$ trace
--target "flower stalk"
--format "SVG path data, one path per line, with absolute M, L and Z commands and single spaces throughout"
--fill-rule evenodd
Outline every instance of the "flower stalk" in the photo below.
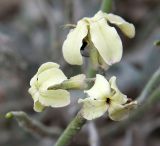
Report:
M 83 116 L 82 115 L 81 111 L 80 110 L 77 115 L 73 120 L 67 127 L 63 133 L 59 138 L 55 145 L 56 146 L 64 146 L 68 144 L 71 140 L 73 136 L 79 132 L 82 127 L 86 122 L 86 118 L 85 120 Z M 105 12 L 109 12 L 111 8 L 112 2 L 112 0 L 103 0 L 101 8 L 101 10 Z M 90 67 L 92 66 L 89 66 L 88 72 L 88 76 L 91 78 L 95 76 L 96 72 L 95 70 Z M 90 81 L 92 81 L 91 79 Z
M 107 13 L 110 12 L 111 8 L 112 10 L 112 0 L 103 0 L 102 2 L 101 9 L 102 11 Z
M 149 81 L 142 92 L 138 98 L 137 98 L 139 103 L 145 102 L 144 101 L 154 90 L 159 84 L 160 86 L 160 67 L 153 75 L 151 79 Z
M 61 131 L 62 130 L 56 127 L 47 127 L 38 121 L 34 119 L 33 119 L 26 114 L 25 112 L 21 111 L 10 111 L 12 112 L 8 112 L 5 117 L 8 119 L 15 118 L 19 125 L 21 127 L 25 130 L 31 134 L 35 136 L 41 137 L 45 137 L 56 138 L 60 135 Z
M 66 146 L 68 143 L 69 145 L 69 143 L 75 134 L 77 134 L 85 123 L 86 122 L 86 118 L 85 120 L 81 114 L 81 111 L 80 111 L 67 127 L 63 133 L 61 135 L 55 145 L 56 146 Z

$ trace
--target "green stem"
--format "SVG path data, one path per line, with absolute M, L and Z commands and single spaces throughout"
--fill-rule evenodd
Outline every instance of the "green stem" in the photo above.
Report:
M 56 146 L 64 146 L 68 144 L 69 144 L 69 143 L 74 135 L 78 133 L 83 125 L 84 125 L 86 121 L 82 116 L 80 111 L 75 118 L 73 120 L 67 127 L 63 133 L 59 138 L 55 145 Z
M 101 10 L 104 12 L 109 13 L 111 11 L 112 7 L 112 0 L 104 0 L 102 1 Z
M 85 123 L 86 121 L 81 114 L 81 111 L 80 111 L 70 124 L 69 124 L 65 130 L 59 138 L 55 145 L 56 146 L 64 146 L 68 144 L 69 144 L 69 143 L 73 137 L 73 136 L 79 132 L 81 128 Z M 103 0 L 101 10 L 105 12 L 109 12 L 111 10 L 112 0 Z M 89 78 L 95 77 L 96 73 L 96 72 L 90 65 L 87 73 Z
M 108 130 L 109 131 L 105 131 L 101 133 L 101 137 L 105 139 L 107 138 L 105 137 L 111 137 L 115 135 L 120 131 L 122 131 L 126 129 L 132 124 L 136 121 L 143 117 L 146 112 L 153 107 L 154 107 L 154 105 L 160 101 L 160 87 L 157 87 L 152 93 L 152 94 L 148 96 L 147 101 L 136 110 L 124 121 L 118 123 L 118 124 L 111 126 L 110 127 Z
M 160 67 L 153 75 L 147 84 L 138 98 L 137 97 L 138 103 L 142 103 L 153 91 L 159 84 L 160 86 Z
M 42 137 L 49 137 L 53 138 L 54 136 L 54 138 L 60 135 L 61 131 L 59 128 L 54 127 L 50 128 L 52 127 L 47 127 L 38 121 L 35 120 L 29 117 L 25 112 L 21 111 L 11 111 L 6 114 L 6 118 L 15 118 L 17 121 L 20 127 L 21 127 L 28 132 L 29 132 L 34 135 Z
M 89 67 L 87 73 L 88 77 L 90 78 L 95 77 L 97 71 L 95 70 L 90 66 Z
M 145 87 L 138 98 L 137 99 L 138 103 L 140 104 L 139 108 L 132 113 L 126 120 L 119 123 L 115 125 L 109 127 L 108 131 L 101 132 L 101 137 L 105 139 L 111 137 L 115 135 L 120 131 L 122 131 L 126 129 L 133 123 L 137 120 L 141 118 L 147 111 L 148 110 L 152 107 L 158 102 L 160 101 L 160 67 L 153 75 L 146 86 Z

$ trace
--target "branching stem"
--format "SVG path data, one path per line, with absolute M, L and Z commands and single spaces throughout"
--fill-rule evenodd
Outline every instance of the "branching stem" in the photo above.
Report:
M 21 127 L 32 134 L 38 136 L 42 137 L 46 137 L 55 138 L 60 135 L 61 131 L 60 129 L 55 127 L 56 128 L 47 127 L 45 126 L 41 123 L 40 122 L 33 119 L 28 116 L 25 112 L 21 111 L 12 111 L 6 114 L 6 118 L 12 118 L 14 117 L 17 121 L 20 127 Z

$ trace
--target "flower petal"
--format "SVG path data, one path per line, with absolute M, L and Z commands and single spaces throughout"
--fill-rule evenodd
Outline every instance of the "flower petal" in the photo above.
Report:
M 98 61 L 101 68 L 105 70 L 106 70 L 110 67 L 109 66 L 100 55 L 98 57 Z
M 101 56 L 108 65 L 111 65 L 117 62 L 119 62 L 122 56 L 122 43 L 120 38 L 115 28 L 108 25 L 104 17 L 96 22 L 91 23 L 90 26 L 90 34 L 91 40 L 95 47 L 98 51 Z
M 64 42 L 62 49 L 64 58 L 69 64 L 76 65 L 82 65 L 83 62 L 82 57 L 80 50 L 83 43 L 83 39 L 87 36 L 88 32 L 88 30 L 87 25 L 85 21 L 81 20 L 82 21 L 79 21 L 76 27 L 77 28 L 75 28 L 69 32 L 69 33 L 66 40 Z
M 67 81 L 69 85 L 70 88 L 71 86 L 71 90 L 73 86 L 73 89 L 85 89 L 87 87 L 87 83 L 85 82 L 86 78 L 86 75 L 84 74 L 79 74 L 75 76 L 74 76 L 67 80 Z
M 31 86 L 33 87 L 30 87 L 28 91 L 31 95 L 34 101 L 37 101 L 39 97 L 39 93 L 35 87 L 36 86 Z
M 43 90 L 41 89 L 45 90 L 49 88 L 51 86 L 62 83 L 64 80 L 67 80 L 67 78 L 61 70 L 56 68 L 53 68 L 46 70 L 39 74 L 38 77 L 38 85 L 40 86 L 40 90 Z
M 59 65 L 57 63 L 51 62 L 47 62 L 43 64 L 39 67 L 37 74 L 37 75 L 41 73 L 46 70 L 53 68 L 59 68 Z
M 45 106 L 58 107 L 62 107 L 68 105 L 70 102 L 70 95 L 68 91 L 60 89 L 56 90 L 54 90 L 40 91 L 40 95 L 39 100 L 40 103 Z
M 122 105 L 118 104 L 114 102 L 111 102 L 110 106 L 108 110 L 109 116 L 112 120 L 117 121 L 123 120 L 124 119 L 128 117 L 130 111 L 136 108 L 137 104 L 137 102 L 135 101 L 128 104 L 124 105 Z
M 117 15 L 111 14 L 107 14 L 106 16 L 110 23 L 117 25 L 121 30 L 124 34 L 130 38 L 133 38 L 135 35 L 135 28 L 133 24 L 129 23 L 119 16 Z
M 37 112 L 42 112 L 43 111 L 45 107 L 38 101 L 34 102 L 34 110 Z
M 90 18 L 94 21 L 99 21 L 101 19 L 106 18 L 106 13 L 105 13 L 100 10 L 101 11 L 98 11 L 94 16 L 94 17 Z
M 106 64 L 102 57 L 100 55 L 97 49 L 95 48 L 91 48 L 90 51 L 90 58 L 92 65 L 93 66 L 95 70 L 97 70 L 99 66 L 103 69 L 107 70 L 109 68 L 108 64 Z
M 111 88 L 115 90 L 115 91 L 119 91 L 119 90 L 116 84 L 116 77 L 114 76 L 112 76 L 109 81 Z
M 30 81 L 30 86 L 35 86 L 36 84 L 37 78 L 37 74 L 33 76 Z
M 108 107 L 106 103 L 104 102 L 106 101 L 100 100 L 95 100 L 88 98 L 84 99 L 79 99 L 78 103 L 79 101 L 79 103 L 83 103 L 83 106 L 81 111 L 84 118 L 88 120 L 91 120 L 97 118 L 101 116 L 107 111 Z
M 110 95 L 110 91 L 111 92 L 109 83 L 105 78 L 105 77 L 99 74 L 97 74 L 96 77 L 95 83 L 91 89 L 86 91 L 83 91 L 88 94 L 90 98 L 95 99 L 99 99 L 106 100 L 106 98 Z
M 69 80 L 73 81 L 71 80 L 79 82 L 84 82 L 85 78 L 86 80 L 86 75 L 84 74 L 79 74 L 75 76 L 74 76 L 69 79 Z
M 128 100 L 126 95 L 122 94 L 119 90 L 116 84 L 116 77 L 114 76 L 112 77 L 111 78 L 109 81 L 111 87 L 114 91 L 112 92 L 115 92 L 113 96 L 111 96 L 111 100 L 118 104 L 125 104 L 127 101 Z

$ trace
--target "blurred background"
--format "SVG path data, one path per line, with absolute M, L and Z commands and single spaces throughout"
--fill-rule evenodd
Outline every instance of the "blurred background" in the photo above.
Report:
M 99 9 L 101 4 L 101 0 L 0 0 L 0 146 L 28 146 L 32 145 L 37 146 L 53 146 L 58 137 L 45 137 L 32 133 L 28 132 L 19 126 L 15 120 L 5 120 L 4 114 L 12 110 L 23 110 L 33 118 L 42 122 L 45 126 L 56 127 L 59 131 L 63 130 L 75 115 L 80 107 L 77 104 L 77 99 L 82 96 L 80 92 L 72 92 L 73 97 L 71 106 L 57 109 L 53 109 L 49 108 L 40 114 L 33 111 L 33 102 L 31 96 L 28 94 L 29 82 L 31 78 L 35 73 L 41 64 L 48 61 L 53 61 L 59 63 L 65 74 L 69 77 L 78 73 L 84 72 L 84 67 L 82 71 L 79 66 L 70 66 L 63 59 L 61 50 L 63 42 L 69 30 L 68 28 L 63 29 L 65 24 L 75 24 L 81 18 L 87 16 L 93 16 Z M 154 42 L 160 39 L 160 0 L 114 0 L 112 12 L 121 16 L 136 26 L 136 38 L 129 40 L 120 33 L 123 42 L 124 52 L 122 61 L 109 69 L 106 76 L 117 75 L 118 85 L 121 90 L 131 98 L 136 98 L 141 92 L 145 85 L 152 75 L 160 65 L 160 47 L 154 46 Z M 110 120 L 105 116 L 88 123 L 83 128 L 79 134 L 74 138 L 70 145 L 79 146 L 97 146 L 101 145 L 106 146 L 160 146 L 160 101 L 139 119 L 128 127 L 123 129 L 117 129 L 116 134 L 107 132 L 110 127 L 116 126 L 117 123 Z

